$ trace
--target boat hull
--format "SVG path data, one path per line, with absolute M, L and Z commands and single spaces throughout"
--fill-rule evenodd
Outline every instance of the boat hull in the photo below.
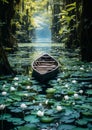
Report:
M 32 63 L 33 73 L 32 71 L 32 76 L 37 80 L 41 82 L 46 82 L 56 77 L 58 73 L 59 69 L 59 65 L 57 61 L 51 56 L 47 54 L 45 54 L 43 55 L 37 59 Z M 35 68 L 35 63 L 36 65 L 38 61 L 38 64 L 41 64 L 37 66 L 37 64 Z M 42 69 L 38 69 L 37 71 L 37 67 L 38 67 Z M 43 62 L 45 66 L 42 66 Z M 48 69 L 48 70 L 46 73 L 45 71 Z M 44 70 L 44 73 L 41 72 Z M 46 57 L 47 56 L 47 58 L 43 58 Z

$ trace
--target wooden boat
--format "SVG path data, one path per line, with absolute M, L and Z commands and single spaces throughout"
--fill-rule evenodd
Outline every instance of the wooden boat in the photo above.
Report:
M 36 78 L 38 80 L 42 82 L 45 82 L 46 80 L 46 82 L 54 77 L 55 77 L 58 72 L 59 65 L 57 61 L 51 56 L 49 54 L 45 54 L 43 55 L 34 61 L 32 64 L 33 71 L 32 76 Z

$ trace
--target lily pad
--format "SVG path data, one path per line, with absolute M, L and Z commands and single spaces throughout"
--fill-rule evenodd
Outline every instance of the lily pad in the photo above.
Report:
M 37 125 L 33 123 L 34 124 L 30 123 L 28 124 L 26 124 L 25 127 L 28 127 L 32 129 L 30 130 L 38 130 L 39 129 Z
M 33 125 L 29 127 L 27 126 L 23 126 L 17 129 L 20 130 L 38 130 L 36 126 Z
M 1 115 L 0 116 L 0 120 L 5 120 L 6 118 L 6 120 L 11 117 L 11 115 L 6 113 L 7 114 Z
M 68 95 L 73 95 L 74 93 L 74 91 L 68 91 Z
M 54 118 L 52 117 L 45 116 L 41 118 L 40 117 L 40 121 L 44 123 L 50 123 L 54 121 Z
M 69 123 L 67 124 L 72 123 L 76 120 L 75 119 L 68 116 L 65 116 L 61 118 L 60 121 L 64 123 Z
M 72 130 L 90 130 L 87 128 L 82 128 L 79 127 L 71 129 Z
M 64 124 L 63 126 L 63 124 L 61 125 L 56 129 L 59 130 L 70 130 L 75 129 L 75 126 L 73 125 L 68 125 Z
M 17 96 L 18 95 L 15 95 L 11 96 L 12 99 L 16 101 L 21 101 L 21 97 Z
M 24 120 L 31 123 L 35 123 L 39 122 L 39 118 L 36 117 L 38 116 L 33 115 L 29 115 L 25 117 L 24 116 Z
M 46 90 L 47 94 L 54 94 L 56 90 L 57 89 L 51 88 L 49 88 Z
M 86 92 L 88 95 L 92 95 L 92 90 L 88 89 L 90 90 L 86 90 L 88 91 Z
M 20 125 L 24 123 L 25 122 L 20 119 L 22 118 L 16 118 L 10 117 L 12 118 L 8 118 L 7 121 L 10 122 L 11 122 L 15 125 Z
M 13 108 L 15 109 L 11 109 L 11 112 L 18 113 L 22 112 L 22 109 L 18 108 Z
M 92 117 L 92 111 L 87 111 L 89 112 L 83 112 L 82 114 L 87 117 Z
M 87 125 L 88 121 L 84 119 L 80 119 L 76 121 L 77 124 L 81 126 Z

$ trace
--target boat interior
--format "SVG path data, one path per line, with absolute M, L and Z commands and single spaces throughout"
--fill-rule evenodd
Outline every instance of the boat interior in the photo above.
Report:
M 53 58 L 48 55 L 44 55 L 38 59 L 34 62 L 34 66 L 33 64 L 35 70 L 37 70 L 40 74 L 44 74 L 54 70 L 57 66 L 58 64 Z

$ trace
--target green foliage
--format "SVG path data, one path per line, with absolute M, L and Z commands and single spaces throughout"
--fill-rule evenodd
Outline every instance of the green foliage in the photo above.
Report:
M 62 41 L 62 42 L 66 43 L 69 39 L 70 34 L 73 30 L 77 29 L 79 24 L 78 25 L 76 13 L 77 11 L 76 12 L 77 5 L 76 7 L 76 2 L 72 2 L 74 3 L 66 4 L 67 5 L 63 8 L 61 8 L 61 12 L 59 14 L 55 14 L 55 16 L 57 16 L 59 20 L 59 21 L 56 23 L 60 25 L 60 29 L 59 30 L 57 35 L 56 33 L 56 35 L 61 37 Z
M 54 118 L 53 117 L 49 117 L 45 116 L 41 118 L 40 121 L 44 123 L 49 123 L 53 122 Z
M 60 21 L 63 26 L 63 28 L 62 26 L 59 32 L 62 36 L 63 33 L 69 34 L 70 32 L 69 23 L 70 25 L 71 20 L 74 20 L 76 16 L 75 14 L 70 15 L 71 12 L 76 10 L 76 2 L 74 2 L 74 3 L 66 5 L 66 9 L 65 10 L 61 10 L 63 11 L 59 14 L 63 17 L 60 19 Z M 65 25 L 65 26 L 64 27 L 64 25 Z M 72 28 L 73 28 L 73 27 L 72 26 Z
M 38 123 L 39 122 L 39 118 L 38 118 L 34 115 L 27 115 L 29 116 L 25 116 L 24 120 L 31 123 Z
M 87 124 L 88 122 L 89 121 L 85 120 L 85 117 L 84 119 L 80 119 L 76 121 L 77 124 L 81 126 L 83 126 Z
M 88 89 L 90 90 L 86 90 L 88 91 L 86 92 L 88 95 L 92 95 L 92 90 Z
M 74 129 L 75 130 L 75 126 L 73 125 L 71 125 L 63 124 L 59 126 L 57 130 L 70 130 Z
M 37 130 L 39 129 L 35 126 L 37 125 L 32 124 L 29 126 L 22 126 L 19 128 L 17 129 L 20 130 Z
M 71 11 L 71 8 L 76 8 L 76 2 L 69 4 L 66 5 L 66 8 L 70 8 Z
M 0 0 L 3 2 L 8 4 L 9 2 L 6 0 Z

